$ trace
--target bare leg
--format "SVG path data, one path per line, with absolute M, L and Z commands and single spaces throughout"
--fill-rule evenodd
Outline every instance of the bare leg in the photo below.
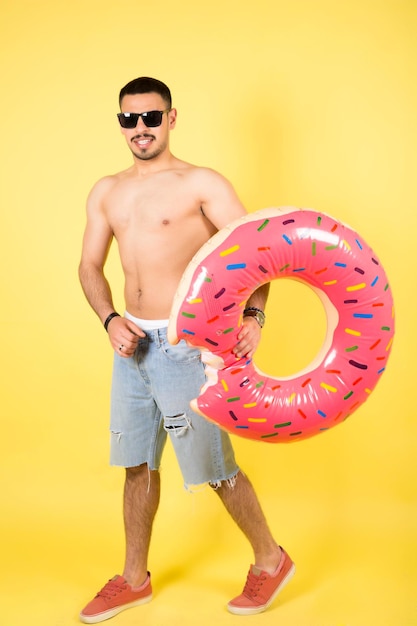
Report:
M 126 469 L 126 476 L 124 492 L 124 520 L 126 543 L 126 557 L 123 575 L 127 582 L 134 587 L 140 586 L 145 580 L 147 576 L 147 563 L 153 523 L 159 505 L 160 493 L 160 476 L 158 471 L 149 471 L 147 464 L 136 467 Z
M 222 482 L 222 484 L 216 491 L 228 512 L 250 542 L 254 553 L 255 565 L 270 574 L 274 573 L 279 563 L 281 555 L 281 549 L 275 541 L 270 531 L 265 517 L 255 492 L 249 479 L 240 471 L 234 487 L 230 487 L 227 482 Z

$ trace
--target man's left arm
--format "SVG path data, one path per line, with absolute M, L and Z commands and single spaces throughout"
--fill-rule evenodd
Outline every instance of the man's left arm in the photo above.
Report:
M 213 224 L 219 230 L 238 218 L 243 216 L 247 213 L 230 182 L 217 172 L 200 167 L 196 172 L 200 192 L 203 189 L 202 207 L 205 215 Z M 265 320 L 264 312 L 269 290 L 269 282 L 255 290 L 247 301 L 245 309 L 246 313 L 243 318 L 243 324 L 238 336 L 238 343 L 233 350 L 237 358 L 247 357 L 251 358 L 254 354 L 261 338 L 261 329 Z
M 259 344 L 261 337 L 262 328 L 265 322 L 265 309 L 270 287 L 270 283 L 263 284 L 251 295 L 246 304 L 243 314 L 243 324 L 238 336 L 238 342 L 234 349 L 234 352 L 237 358 L 241 358 L 245 357 L 252 358 Z

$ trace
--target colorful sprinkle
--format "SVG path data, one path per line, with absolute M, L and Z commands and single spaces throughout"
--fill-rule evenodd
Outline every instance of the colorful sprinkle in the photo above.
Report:
M 232 264 L 226 265 L 226 270 L 233 270 L 242 269 L 246 268 L 246 263 L 235 263 L 237 264 Z
M 218 293 L 214 295 L 214 298 L 217 299 L 223 295 L 225 293 L 226 289 L 223 287 Z
M 258 230 L 258 232 L 262 231 L 268 224 L 270 220 L 268 219 L 266 219 L 257 230 Z
M 238 245 L 234 245 L 236 246 L 232 246 L 232 247 L 220 252 L 220 256 L 223 257 L 233 253 L 240 249 L 240 246 Z
M 184 311 L 182 311 L 181 314 L 182 316 L 193 319 L 197 317 L 195 316 L 197 315 L 189 313 Z
M 336 393 L 337 391 L 338 390 L 334 387 L 327 384 L 328 383 L 321 382 L 320 385 L 323 388 L 333 393 Z
M 285 241 L 290 245 L 292 245 L 292 242 L 290 238 L 285 234 L 282 235 L 282 236 Z
M 361 363 L 358 362 L 353 360 L 349 360 L 349 364 L 360 369 L 364 370 L 368 369 L 368 365 Z
M 210 344 L 216 347 L 219 345 L 218 342 L 216 342 L 212 340 L 209 338 L 205 338 L 205 341 Z
M 366 283 L 359 283 L 361 284 L 353 285 L 346 287 L 346 291 L 348 291 L 348 292 L 360 290 L 366 288 Z
M 345 332 L 348 334 L 356 336 L 361 336 L 362 333 L 360 331 L 352 330 L 354 329 L 345 328 Z

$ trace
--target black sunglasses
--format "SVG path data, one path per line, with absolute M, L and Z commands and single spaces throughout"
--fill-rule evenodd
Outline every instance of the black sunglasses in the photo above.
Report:
M 121 127 L 126 128 L 132 129 L 136 127 L 138 122 L 139 118 L 141 118 L 145 126 L 150 127 L 156 127 L 161 125 L 162 121 L 163 114 L 170 111 L 172 109 L 168 109 L 161 111 L 155 110 L 147 112 L 141 113 L 137 113 L 123 112 L 117 114 Z

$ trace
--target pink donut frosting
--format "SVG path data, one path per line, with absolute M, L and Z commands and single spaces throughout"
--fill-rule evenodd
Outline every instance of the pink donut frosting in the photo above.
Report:
M 229 432 L 248 438 L 270 442 L 286 442 L 308 438 L 343 422 L 368 398 L 386 367 L 394 335 L 394 315 L 392 295 L 385 272 L 375 254 L 356 232 L 328 215 L 311 210 L 291 208 L 264 209 L 243 217 L 220 231 L 205 244 L 190 263 L 183 276 L 172 308 L 168 332 L 169 340 L 175 344 L 181 339 L 201 349 L 207 368 L 207 383 L 191 404 L 194 409 Z M 262 373 L 252 360 L 236 358 L 232 351 L 237 342 L 243 310 L 249 297 L 258 286 L 280 278 L 292 278 L 310 285 L 321 298 L 327 317 L 327 332 L 324 344 L 316 358 L 307 368 L 291 377 L 279 378 Z M 266 323 L 273 324 L 272 315 Z

